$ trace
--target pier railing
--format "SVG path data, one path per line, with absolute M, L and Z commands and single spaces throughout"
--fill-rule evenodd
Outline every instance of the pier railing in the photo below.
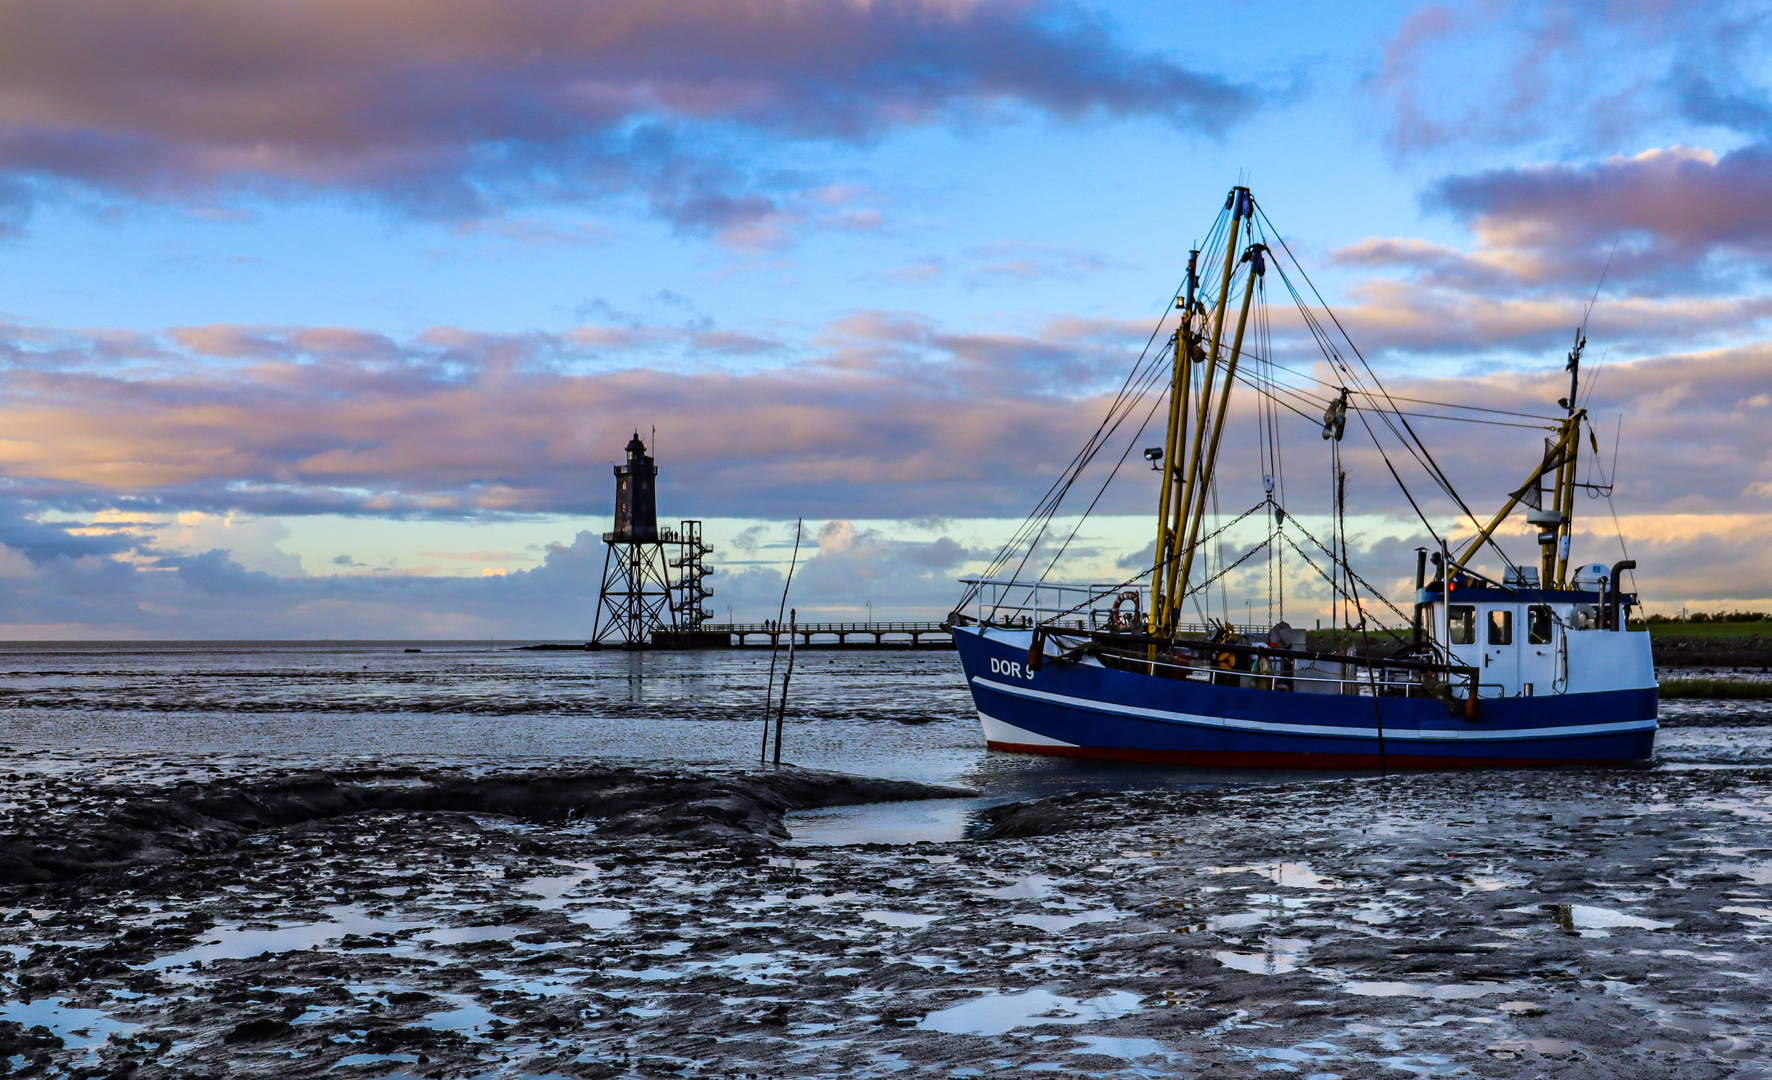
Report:
M 868 620 L 845 622 L 797 622 L 790 626 L 787 622 L 703 623 L 698 629 L 704 632 L 732 635 L 737 644 L 744 645 L 751 636 L 773 640 L 785 640 L 790 633 L 803 644 L 812 644 L 817 637 L 834 638 L 845 645 L 850 637 L 872 638 L 877 643 L 885 644 L 888 639 L 898 640 L 907 639 L 914 645 L 923 644 L 923 639 L 940 640 L 944 645 L 951 640 L 951 633 L 946 625 L 938 621 Z

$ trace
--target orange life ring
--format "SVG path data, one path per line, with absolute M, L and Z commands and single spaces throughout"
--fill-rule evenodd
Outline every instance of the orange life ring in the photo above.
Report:
M 1142 621 L 1141 606 L 1141 594 L 1136 590 L 1127 590 L 1122 592 L 1115 598 L 1110 615 L 1110 624 L 1113 629 L 1118 630 L 1136 629 Z M 1123 620 L 1121 616 L 1121 605 L 1130 599 L 1133 605 L 1133 613 L 1129 619 Z

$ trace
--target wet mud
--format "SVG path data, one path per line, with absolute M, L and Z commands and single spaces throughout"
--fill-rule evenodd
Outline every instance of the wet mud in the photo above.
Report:
M 456 775 L 408 769 L 363 771 L 343 779 L 322 772 L 262 780 L 189 782 L 161 791 L 117 785 L 79 786 L 84 806 L 64 815 L 22 815 L 0 840 L 0 884 L 44 883 L 226 848 L 254 832 L 368 812 L 458 812 L 502 815 L 529 821 L 593 821 L 603 836 L 665 836 L 687 841 L 740 843 L 789 838 L 781 818 L 789 811 L 887 801 L 963 797 L 975 794 L 967 789 L 794 769 L 750 775 L 644 771 L 630 767 L 611 766 L 567 771 L 534 771 L 492 776 Z
M 1090 793 L 993 808 L 964 841 L 812 848 L 793 840 L 794 808 L 938 793 L 793 770 L 766 775 L 600 768 L 516 775 L 386 771 L 344 775 L 234 775 L 149 789 L 107 783 L 102 766 L 34 769 L 23 754 L 0 786 L 8 856 L 48 877 L 0 887 L 0 1070 L 28 1076 L 233 1077 L 693 1077 L 1072 1075 L 1203 1076 L 1759 1077 L 1772 1074 L 1767 984 L 1772 932 L 1772 769 L 1754 767 L 1404 775 L 1213 791 Z

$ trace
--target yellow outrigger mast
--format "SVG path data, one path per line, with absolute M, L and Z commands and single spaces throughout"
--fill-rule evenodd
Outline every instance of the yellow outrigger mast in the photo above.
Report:
M 1173 337 L 1167 432 L 1159 464 L 1162 475 L 1148 629 L 1152 638 L 1172 638 L 1177 631 L 1208 505 L 1230 396 L 1240 363 L 1253 300 L 1265 273 L 1266 245 L 1255 241 L 1239 252 L 1239 242 L 1254 235 L 1254 201 L 1248 187 L 1233 187 L 1225 207 L 1231 213 L 1215 305 L 1209 313 L 1199 299 L 1198 251 L 1191 252 L 1184 295 L 1176 301 L 1183 314 Z M 1588 412 L 1577 407 L 1580 359 L 1585 343 L 1585 320 L 1567 360 L 1571 379 L 1569 397 L 1558 403 L 1567 411 L 1553 438 L 1546 438 L 1543 459 L 1495 516 L 1451 559 L 1458 568 L 1468 565 L 1522 501 L 1528 508 L 1528 522 L 1539 527 L 1539 578 L 1542 588 L 1566 589 L 1575 490 L 1580 437 Z M 1234 281 L 1241 263 L 1250 263 L 1228 356 L 1221 351 Z M 1551 490 L 1544 490 L 1544 478 L 1552 477 Z
M 1163 459 L 1158 529 L 1148 631 L 1154 637 L 1171 637 L 1177 627 L 1209 497 L 1220 441 L 1257 285 L 1265 270 L 1265 245 L 1254 244 L 1237 256 L 1243 223 L 1253 218 L 1254 204 L 1248 187 L 1233 188 L 1226 208 L 1232 213 L 1208 346 L 1202 351 L 1195 317 L 1202 314 L 1195 297 L 1197 279 L 1192 258 L 1186 295 L 1180 303 L 1184 313 L 1173 340 L 1169 415 Z M 1228 358 L 1221 359 L 1221 346 L 1235 272 L 1242 261 L 1251 264 Z M 1194 363 L 1203 364 L 1197 402 L 1190 402 Z

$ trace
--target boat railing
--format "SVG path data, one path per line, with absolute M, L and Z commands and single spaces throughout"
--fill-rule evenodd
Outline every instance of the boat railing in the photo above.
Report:
M 1116 635 L 1084 634 L 1076 637 L 1048 630 L 1038 633 L 1029 661 L 1036 669 L 1050 663 L 1061 663 L 1092 654 L 1105 665 L 1167 678 L 1208 682 L 1218 685 L 1297 692 L 1389 697 L 1443 697 L 1449 688 L 1469 697 L 1474 687 L 1478 695 L 1499 684 L 1481 684 L 1476 669 L 1421 660 L 1311 652 L 1256 645 L 1209 641 L 1165 642 L 1165 646 L 1181 645 L 1194 651 L 1189 659 L 1159 655 L 1150 642 L 1115 644 Z M 1058 656 L 1047 654 L 1041 638 L 1061 647 Z
M 1098 631 L 1142 627 L 1142 615 L 1148 608 L 1148 588 L 1116 584 L 1027 582 L 1003 579 L 965 578 L 961 584 L 976 586 L 973 618 L 981 625 L 1009 628 Z M 1183 633 L 1210 633 L 1220 628 L 1216 625 L 1185 623 L 1176 628 Z M 1232 625 L 1234 632 L 1259 636 L 1267 634 L 1267 627 Z M 1126 594 L 1136 593 L 1136 601 Z
M 1421 678 L 1410 676 L 1399 677 L 1394 673 L 1375 679 L 1363 674 L 1350 673 L 1338 675 L 1281 670 L 1253 671 L 1220 668 L 1214 665 L 1177 663 L 1169 661 L 1128 660 L 1132 666 L 1154 668 L 1153 673 L 1172 673 L 1168 677 L 1228 686 L 1284 692 L 1309 693 L 1372 697 L 1375 693 L 1381 697 L 1430 697 L 1435 695 Z
M 1120 620 L 1126 620 L 1146 609 L 1147 589 L 1108 583 L 1074 583 L 1028 582 L 1004 579 L 968 578 L 961 583 L 975 588 L 974 617 L 980 624 L 1009 627 L 1048 626 L 1065 629 L 1090 630 L 1105 629 L 1114 625 L 1116 604 L 1120 607 Z M 1124 593 L 1136 593 L 1136 600 L 1124 599 Z

